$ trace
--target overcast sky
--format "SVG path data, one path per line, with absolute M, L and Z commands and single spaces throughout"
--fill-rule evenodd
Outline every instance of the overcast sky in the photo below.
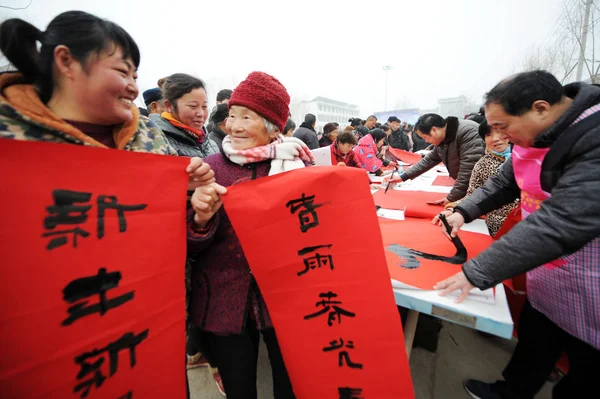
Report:
M 64 11 L 79 9 L 112 20 L 126 29 L 138 43 L 142 54 L 138 81 L 141 91 L 156 86 L 157 79 L 175 72 L 186 72 L 207 81 L 211 105 L 218 89 L 232 88 L 251 71 L 260 70 L 274 75 L 287 87 L 294 101 L 310 100 L 318 95 L 359 105 L 362 116 L 384 110 L 385 80 L 384 65 L 394 66 L 389 73 L 387 108 L 406 107 L 434 108 L 439 98 L 465 95 L 476 102 L 500 79 L 519 70 L 520 62 L 527 50 L 547 39 L 561 13 L 565 0 L 364 0 L 360 1 L 346 0 L 217 0 L 209 1 L 175 0 L 162 1 L 148 0 L 33 0 L 29 9 L 16 11 L 0 9 L 0 19 L 16 17 L 24 19 L 44 30 L 53 17 Z M 31 0 L 0 0 L 0 5 L 24 8 Z

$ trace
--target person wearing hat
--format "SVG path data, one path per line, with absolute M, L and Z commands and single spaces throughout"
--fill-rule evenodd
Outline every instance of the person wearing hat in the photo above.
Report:
M 156 114 L 160 115 L 161 113 L 166 111 L 160 87 L 149 89 L 143 92 L 143 96 L 145 104 L 149 114 Z
M 210 118 L 210 122 L 212 129 L 208 135 L 209 139 L 213 140 L 218 146 L 220 151 L 222 151 L 222 142 L 226 135 L 226 121 L 228 117 L 229 111 L 227 103 L 219 103 L 215 108 L 211 114 Z
M 206 126 L 206 130 L 210 133 L 212 133 L 215 125 L 213 121 L 214 116 L 217 111 L 217 106 L 220 104 L 226 104 L 228 103 L 233 91 L 230 89 L 222 89 L 217 93 L 216 100 L 216 105 L 211 111 L 208 124 Z M 221 129 L 222 131 L 225 129 Z
M 191 200 L 193 211 L 188 214 L 188 253 L 195 255 L 198 260 L 192 267 L 192 281 L 197 282 L 192 287 L 190 316 L 203 340 L 208 343 L 212 356 L 219 368 L 228 399 L 252 399 L 257 397 L 256 379 L 259 338 L 262 333 L 269 355 L 273 377 L 274 398 L 295 398 L 267 307 L 226 211 L 222 206 L 221 196 L 227 193 L 226 186 L 298 169 L 314 163 L 313 157 L 308 147 L 299 139 L 282 136 L 289 114 L 290 97 L 284 86 L 275 78 L 263 72 L 252 72 L 234 91 L 229 102 L 229 116 L 226 123 L 228 134 L 223 140 L 221 153 L 204 158 L 215 172 L 216 183 L 197 188 Z
M 309 149 L 313 150 L 319 148 L 319 142 L 317 134 L 315 130 L 316 122 L 316 116 L 310 113 L 305 115 L 304 121 L 296 131 L 294 132 L 293 137 L 297 138 L 304 142 L 308 147 Z
M 324 147 L 331 146 L 335 141 L 339 133 L 339 128 L 333 123 L 326 123 L 323 128 L 323 135 L 319 142 L 320 147 Z
M 387 121 L 388 127 L 389 125 L 392 130 L 388 138 L 388 144 L 393 148 L 402 149 L 400 150 L 410 151 L 411 147 L 407 136 L 401 128 L 401 120 L 395 116 L 390 116 Z

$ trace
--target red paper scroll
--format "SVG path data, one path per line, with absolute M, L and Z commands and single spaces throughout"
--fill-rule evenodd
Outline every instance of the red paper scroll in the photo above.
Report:
M 364 171 L 355 168 L 311 167 L 234 186 L 224 198 L 224 204 L 267 304 L 297 399 L 378 398 L 414 398 L 401 325 L 394 299 L 382 245 L 381 236 L 367 177 Z
M 392 154 L 398 159 L 405 163 L 410 164 L 415 164 L 419 162 L 422 158 L 421 155 L 402 150 L 390 147 L 389 147 L 387 151 L 388 151 Z
M 185 294 L 184 290 L 185 232 L 186 159 L 59 144 L 24 142 L 0 139 L 0 170 L 3 174 L 0 210 L 3 226 L 1 233 L 0 271 L 2 312 L 0 316 L 0 390 L 2 398 L 96 399 L 185 398 L 186 393 L 183 354 L 185 343 Z
M 406 284 L 430 291 L 435 284 L 461 271 L 462 264 L 455 265 L 445 262 L 425 259 L 418 257 L 419 266 L 415 268 L 406 268 L 407 260 L 405 256 L 398 255 L 399 250 L 390 248 L 391 245 L 397 245 L 407 249 L 411 249 L 431 254 L 452 257 L 457 252 L 452 242 L 443 235 L 439 226 L 430 224 L 430 220 L 412 218 L 402 221 L 396 221 L 380 218 L 379 220 L 390 274 L 391 278 Z M 459 236 L 467 250 L 469 259 L 473 258 L 492 244 L 494 239 L 483 234 L 461 231 Z
M 375 204 L 385 209 L 404 210 L 406 217 L 426 218 L 430 221 L 434 217 L 440 213 L 444 208 L 440 205 L 435 205 L 427 204 L 428 201 L 435 201 L 443 198 L 444 194 L 434 192 L 395 190 L 391 189 L 386 192 L 383 189 L 376 192 L 373 196 Z

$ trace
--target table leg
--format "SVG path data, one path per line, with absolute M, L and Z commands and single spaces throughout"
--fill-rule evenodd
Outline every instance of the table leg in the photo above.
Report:
M 407 358 L 410 358 L 411 353 L 414 339 L 419 315 L 419 312 L 414 310 L 409 310 L 406 319 L 404 327 L 404 333 L 406 349 Z

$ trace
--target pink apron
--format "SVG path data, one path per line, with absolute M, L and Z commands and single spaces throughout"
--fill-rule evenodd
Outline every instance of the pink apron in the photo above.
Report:
M 565 331 L 600 350 L 600 238 L 596 238 L 578 252 L 560 258 L 527 272 L 527 296 L 533 307 L 542 313 Z M 542 189 L 540 178 L 543 161 L 550 148 L 525 148 L 514 146 L 512 156 L 515 180 L 521 191 L 521 206 L 523 219 L 536 212 L 551 195 Z

